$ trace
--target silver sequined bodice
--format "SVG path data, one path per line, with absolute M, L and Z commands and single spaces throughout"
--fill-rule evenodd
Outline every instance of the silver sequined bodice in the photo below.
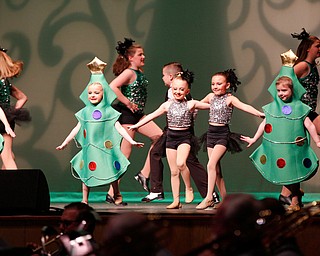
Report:
M 219 96 L 214 95 L 211 100 L 210 103 L 209 122 L 210 123 L 229 124 L 231 120 L 233 109 L 233 107 L 227 106 L 226 101 L 228 94 L 223 94 L 225 95 Z
M 191 126 L 192 124 L 193 117 L 193 113 L 189 110 L 187 105 L 187 101 L 183 101 L 181 102 L 174 100 L 172 100 L 172 102 L 168 109 L 167 116 L 168 127 L 183 128 L 187 128 Z

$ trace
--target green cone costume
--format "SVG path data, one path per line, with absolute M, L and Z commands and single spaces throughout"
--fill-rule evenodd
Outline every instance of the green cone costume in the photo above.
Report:
M 268 90 L 274 99 L 274 101 L 263 107 L 266 120 L 266 124 L 264 128 L 263 140 L 261 145 L 256 149 L 250 157 L 251 160 L 263 177 L 272 183 L 282 185 L 287 185 L 297 183 L 306 180 L 315 173 L 318 167 L 318 160 L 316 155 L 310 146 L 310 141 L 309 134 L 304 125 L 304 121 L 311 108 L 300 101 L 301 96 L 305 93 L 305 89 L 301 85 L 294 72 L 293 65 L 297 58 L 291 50 L 281 55 L 284 65 L 281 69 L 279 74 L 272 83 Z M 277 96 L 276 81 L 283 76 L 289 77 L 293 82 L 293 96 L 291 102 L 284 102 Z
M 122 137 L 115 128 L 115 123 L 121 114 L 111 107 L 111 103 L 116 99 L 116 95 L 109 86 L 103 74 L 103 69 L 107 65 L 96 57 L 88 66 L 92 74 L 89 82 L 87 86 L 80 96 L 80 98 L 86 106 L 78 112 L 75 115 L 82 126 L 75 138 L 77 142 L 81 145 L 81 151 L 70 161 L 73 168 L 76 173 L 72 173 L 76 178 L 80 178 L 83 183 L 90 187 L 108 184 L 119 179 L 125 172 L 130 163 L 120 150 L 120 145 Z M 88 99 L 88 86 L 95 82 L 101 83 L 103 90 L 103 99 L 98 105 L 92 105 Z

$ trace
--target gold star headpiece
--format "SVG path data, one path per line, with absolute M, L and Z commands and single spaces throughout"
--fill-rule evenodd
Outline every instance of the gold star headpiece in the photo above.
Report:
M 93 60 L 87 64 L 87 66 L 92 74 L 97 73 L 103 73 L 104 69 L 107 65 L 107 63 L 103 62 L 103 61 L 96 57 Z
M 283 66 L 293 67 L 295 63 L 295 62 L 298 58 L 293 52 L 291 49 L 286 52 L 281 54 L 281 58 Z

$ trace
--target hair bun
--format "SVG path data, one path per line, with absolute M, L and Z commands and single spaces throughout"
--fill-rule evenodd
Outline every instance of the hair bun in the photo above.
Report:
M 132 46 L 135 41 L 129 38 L 124 38 L 124 42 L 119 41 L 117 42 L 118 46 L 116 46 L 116 48 L 114 49 L 116 49 L 118 54 L 124 56 L 126 52 L 127 49 Z
M 302 28 L 302 32 L 300 34 L 296 33 L 291 33 L 291 36 L 294 38 L 298 38 L 296 39 L 301 40 L 308 39 L 310 35 L 308 32 L 306 32 L 305 28 Z

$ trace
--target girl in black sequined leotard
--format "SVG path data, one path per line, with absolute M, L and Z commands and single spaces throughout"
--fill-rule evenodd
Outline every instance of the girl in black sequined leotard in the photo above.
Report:
M 23 62 L 19 61 L 15 61 L 10 58 L 6 53 L 6 49 L 0 48 L 0 105 L 3 109 L 9 122 L 12 129 L 14 129 L 15 123 L 21 121 L 30 121 L 31 119 L 28 111 L 22 108 L 27 100 L 27 96 L 20 90 L 14 86 L 10 83 L 10 79 L 19 75 L 22 70 L 23 66 Z M 1 156 L 3 164 L 2 169 L 17 169 L 12 150 L 13 137 L 6 133 L 3 123 L 0 123 L 0 131 L 4 139 L 4 147 Z M 11 96 L 17 100 L 15 106 L 10 106 Z
M 126 39 L 123 43 L 119 42 L 116 48 L 119 55 L 113 66 L 113 73 L 117 76 L 110 84 L 110 88 L 114 91 L 117 96 L 118 103 L 113 107 L 121 113 L 119 121 L 123 127 L 127 129 L 128 126 L 137 122 L 144 117 L 144 110 L 147 98 L 147 88 L 148 82 L 142 71 L 144 64 L 145 57 L 143 47 L 137 44 L 133 44 L 134 40 Z M 152 148 L 153 144 L 162 134 L 162 129 L 153 122 L 150 122 L 149 124 L 137 130 L 137 132 L 149 138 L 152 142 L 150 149 Z M 148 154 L 142 170 L 135 175 L 135 179 L 141 183 L 146 191 L 148 189 L 148 179 L 150 172 L 150 165 L 149 152 Z M 128 159 L 131 155 L 132 145 L 123 140 L 121 144 L 121 150 Z M 112 203 L 113 192 L 110 188 L 109 190 L 106 201 Z M 128 131 L 131 137 L 134 138 L 136 131 Z

